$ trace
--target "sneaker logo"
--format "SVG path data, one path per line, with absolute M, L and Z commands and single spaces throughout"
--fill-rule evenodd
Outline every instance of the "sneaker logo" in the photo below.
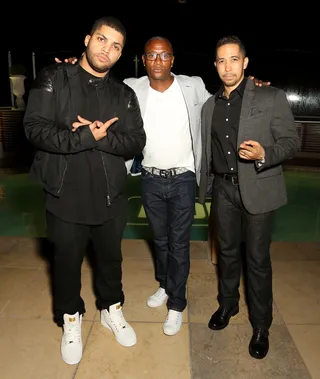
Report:
M 76 318 L 74 317 L 70 318 L 69 317 L 69 322 L 75 322 L 76 320 Z

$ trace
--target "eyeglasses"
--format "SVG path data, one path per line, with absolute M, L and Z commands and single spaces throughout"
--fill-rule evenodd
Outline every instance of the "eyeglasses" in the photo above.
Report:
M 144 54 L 147 60 L 154 61 L 156 60 L 159 55 L 161 59 L 163 61 L 169 61 L 173 55 L 174 54 L 170 53 L 164 52 L 160 53 L 151 52 L 149 53 Z

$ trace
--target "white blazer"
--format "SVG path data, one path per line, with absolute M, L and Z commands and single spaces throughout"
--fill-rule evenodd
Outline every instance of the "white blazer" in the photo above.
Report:
M 180 86 L 185 100 L 189 117 L 190 130 L 192 139 L 192 145 L 195 163 L 196 175 L 198 186 L 200 182 L 201 149 L 202 151 L 201 134 L 201 110 L 202 106 L 211 95 L 207 90 L 201 77 L 195 76 L 189 76 L 172 74 L 175 78 Z M 124 79 L 124 83 L 131 87 L 136 93 L 140 106 L 142 118 L 144 118 L 145 111 L 149 86 L 149 80 L 147 75 L 139 78 L 130 78 Z M 131 160 L 126 162 L 126 166 L 129 173 L 133 160 Z

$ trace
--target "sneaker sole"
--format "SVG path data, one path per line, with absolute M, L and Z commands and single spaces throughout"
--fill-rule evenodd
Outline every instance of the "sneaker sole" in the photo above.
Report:
M 164 327 L 163 329 L 163 333 L 168 336 L 172 336 L 178 334 L 181 329 L 181 325 L 180 328 L 175 332 L 173 333 L 169 332 L 171 333 L 165 332 Z
M 70 365 L 74 365 L 78 364 L 81 360 L 83 355 L 83 346 L 82 348 L 82 352 L 81 357 L 77 360 L 68 360 L 63 357 L 63 354 L 61 348 L 60 351 L 62 359 L 66 364 Z
M 82 357 L 77 361 L 69 361 L 65 360 L 62 356 L 63 361 L 67 364 L 70 365 L 75 365 L 79 363 L 80 363 L 80 362 L 82 358 Z

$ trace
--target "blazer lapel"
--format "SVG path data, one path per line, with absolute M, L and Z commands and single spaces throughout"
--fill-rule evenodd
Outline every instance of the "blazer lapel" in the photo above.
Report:
M 254 88 L 255 86 L 252 80 L 248 79 L 246 85 L 242 102 L 242 105 L 240 114 L 238 134 L 237 143 L 237 148 L 239 148 L 239 146 L 242 142 L 248 138 L 248 132 L 247 128 L 248 124 L 247 121 L 251 112 L 251 111 L 254 106 Z
M 146 109 L 146 105 L 149 87 L 149 80 L 146 76 L 146 80 L 141 81 L 141 83 L 139 83 L 137 87 L 134 88 L 135 91 L 138 98 L 140 109 L 142 117 L 144 117 Z
M 212 102 L 208 103 L 207 112 L 205 113 L 205 117 L 203 125 L 204 131 L 203 129 L 202 137 L 204 140 L 206 144 L 206 149 L 205 147 L 207 166 L 208 170 L 209 170 L 211 159 L 212 152 L 211 149 L 211 139 L 212 119 L 215 106 L 215 96 L 211 96 L 213 97 L 208 101 Z
M 187 83 L 177 76 L 173 74 L 173 75 L 177 81 L 181 89 L 185 101 L 187 106 L 187 110 L 192 109 L 192 108 L 194 104 L 190 102 L 191 98 L 194 102 L 194 90 L 191 85 L 190 83 Z
M 147 96 L 148 94 L 149 84 L 147 85 L 144 84 L 139 92 L 139 101 L 141 113 L 142 117 L 144 117 L 146 109 Z

